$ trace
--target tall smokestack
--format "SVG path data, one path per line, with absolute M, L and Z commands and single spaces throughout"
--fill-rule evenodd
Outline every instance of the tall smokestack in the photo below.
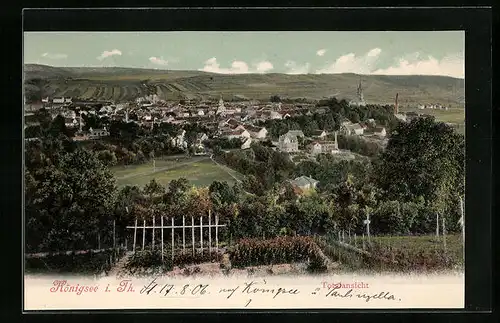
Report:
M 395 114 L 398 114 L 398 93 L 396 94 L 395 103 Z

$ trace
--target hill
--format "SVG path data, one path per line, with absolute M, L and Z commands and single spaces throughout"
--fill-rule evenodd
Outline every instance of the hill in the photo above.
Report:
M 99 68 L 83 67 L 63 68 L 33 64 L 25 64 L 25 87 L 27 99 L 42 97 L 68 96 L 86 99 L 111 100 L 122 102 L 155 92 L 161 99 L 177 100 L 183 98 L 218 98 L 221 94 L 226 101 L 237 97 L 266 100 L 274 94 L 282 97 L 318 99 L 335 96 L 340 99 L 344 98 L 348 100 L 353 99 L 361 76 L 366 102 L 376 104 L 392 104 L 398 92 L 401 104 L 438 103 L 461 107 L 464 95 L 464 80 L 449 77 L 435 76 L 401 76 L 338 74 L 316 74 L 298 75 L 276 74 L 250 74 L 228 75 L 209 73 L 198 71 L 159 70 L 134 68 L 106 67 Z

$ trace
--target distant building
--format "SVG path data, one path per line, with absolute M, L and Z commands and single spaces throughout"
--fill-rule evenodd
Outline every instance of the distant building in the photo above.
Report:
M 252 138 L 259 139 L 265 139 L 267 135 L 268 132 L 266 128 L 263 127 L 247 126 L 245 128 L 250 134 Z
M 337 134 L 335 131 L 335 140 L 331 141 L 320 141 L 314 142 L 311 146 L 310 151 L 312 155 L 317 155 L 322 153 L 327 154 L 335 154 L 340 152 L 339 148 L 338 147 Z
M 385 127 L 377 127 L 373 129 L 374 135 L 375 135 L 381 138 L 385 138 L 386 136 L 386 131 Z
M 301 131 L 303 130 L 290 130 L 286 133 L 289 134 L 294 135 L 298 137 L 304 138 L 305 137 L 303 132 Z
M 307 176 L 301 176 L 297 178 L 294 178 L 296 179 L 290 181 L 291 185 L 297 187 L 303 190 L 315 189 L 316 188 L 319 181 Z
M 98 138 L 109 136 L 109 132 L 107 130 L 105 126 L 103 129 L 97 129 L 89 128 L 89 133 L 88 137 L 91 139 L 100 139 Z
M 364 129 L 360 124 L 356 123 L 355 124 L 351 123 L 343 123 L 340 128 L 341 133 L 342 133 L 345 135 L 361 135 L 364 133 Z
M 364 98 L 363 90 L 361 82 L 361 78 L 358 86 L 356 94 L 356 98 L 350 101 L 349 104 L 349 105 L 354 106 L 366 106 L 366 104 Z
M 235 139 L 240 138 L 238 139 L 250 138 L 251 136 L 249 132 L 247 130 L 243 129 L 238 129 L 240 130 L 234 130 L 224 131 L 222 134 L 222 136 L 228 139 Z
M 298 140 L 297 136 L 289 132 L 279 137 L 279 142 L 278 146 L 281 151 L 290 153 L 291 152 L 297 152 L 299 151 L 298 144 Z
M 326 131 L 322 130 L 317 130 L 313 132 L 313 137 L 319 138 L 323 138 L 327 136 L 329 134 Z
M 242 150 L 250 148 L 252 141 L 252 139 L 250 138 L 246 138 L 246 139 L 242 145 L 241 144 L 241 149 L 244 149 Z

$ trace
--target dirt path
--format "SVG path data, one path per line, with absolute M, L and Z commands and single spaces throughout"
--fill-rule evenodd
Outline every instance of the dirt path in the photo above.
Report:
M 127 251 L 123 257 L 114 264 L 114 265 L 108 273 L 108 276 L 115 277 L 119 276 L 120 274 L 124 272 L 124 267 L 126 263 L 127 263 L 130 256 L 133 255 L 133 252 L 129 251 Z

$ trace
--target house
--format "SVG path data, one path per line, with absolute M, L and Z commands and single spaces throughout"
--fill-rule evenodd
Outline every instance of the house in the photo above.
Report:
M 230 140 L 230 139 L 234 139 L 239 138 L 239 139 L 250 138 L 251 136 L 249 132 L 247 130 L 243 129 L 238 129 L 240 130 L 234 130 L 224 131 L 222 134 L 222 136 Z
M 291 184 L 303 190 L 315 189 L 316 188 L 319 181 L 307 176 L 300 176 L 290 181 Z
M 298 144 L 298 140 L 297 136 L 289 132 L 279 137 L 279 142 L 278 146 L 281 151 L 290 153 L 291 152 L 297 152 L 299 151 Z
M 77 127 L 78 126 L 78 122 L 76 118 L 71 118 L 67 117 L 63 119 L 65 119 L 65 126 L 69 128 Z
M 355 124 L 349 123 L 343 123 L 340 128 L 341 132 L 346 135 L 361 135 L 364 133 L 364 129 L 360 124 L 356 123 Z
M 197 113 L 198 116 L 205 116 L 205 111 L 203 109 L 199 109 Z
M 105 126 L 103 129 L 97 129 L 89 128 L 89 132 L 88 137 L 91 139 L 97 139 L 102 137 L 109 136 L 109 132 L 107 130 Z
M 319 142 L 315 142 L 311 144 L 310 153 L 313 155 L 317 155 L 322 153 L 322 147 L 320 143 Z
M 317 130 L 313 132 L 313 137 L 319 138 L 323 138 L 327 136 L 328 135 L 326 131 L 322 130 Z
M 270 116 L 269 114 L 270 119 L 281 119 L 283 118 L 281 114 L 275 111 L 270 111 Z
M 338 145 L 337 139 L 337 135 L 335 132 L 335 140 L 333 141 L 321 141 L 315 142 L 310 146 L 310 150 L 312 155 L 317 155 L 322 153 L 327 154 L 335 154 L 340 152 Z
M 251 137 L 257 139 L 262 139 L 266 138 L 268 132 L 266 128 L 264 127 L 246 126 L 246 130 L 250 133 Z
M 252 141 L 252 139 L 250 138 L 246 138 L 246 139 L 242 145 L 241 144 L 241 148 L 242 150 L 250 148 Z
M 289 134 L 294 135 L 298 137 L 304 138 L 305 137 L 302 131 L 300 130 L 290 130 L 286 133 Z
M 401 114 L 395 114 L 395 116 L 398 120 L 403 122 L 407 122 L 408 120 L 406 116 L 407 115 Z
M 386 136 L 386 131 L 385 127 L 377 127 L 373 129 L 373 131 L 374 135 L 375 135 L 381 138 L 385 138 Z
M 185 130 L 181 130 L 171 141 L 173 146 L 184 149 L 187 148 L 187 143 L 185 139 L 185 135 L 186 131 Z
M 53 99 L 53 103 L 56 104 L 64 104 L 65 102 L 65 98 L 63 97 L 56 97 Z

